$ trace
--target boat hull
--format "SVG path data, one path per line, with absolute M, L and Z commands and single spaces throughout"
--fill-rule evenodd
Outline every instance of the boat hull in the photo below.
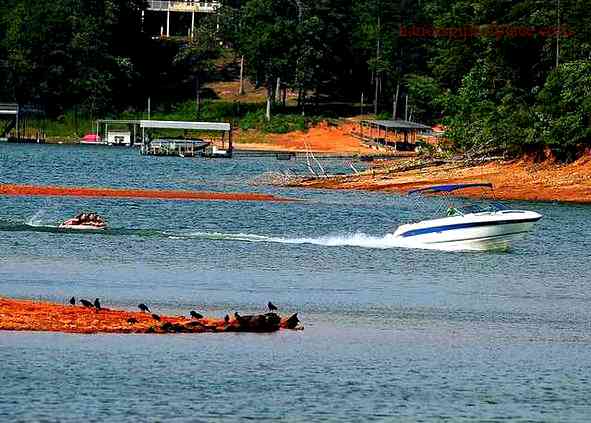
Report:
M 84 225 L 65 225 L 63 224 L 58 226 L 59 229 L 75 230 L 90 231 L 101 231 L 106 229 L 106 226 Z
M 394 234 L 408 244 L 448 250 L 474 250 L 479 251 L 508 249 L 513 241 L 520 239 L 530 231 L 534 225 L 542 216 L 535 212 L 515 211 L 504 211 L 506 212 L 484 213 L 452 217 L 420 222 L 415 224 L 402 225 Z

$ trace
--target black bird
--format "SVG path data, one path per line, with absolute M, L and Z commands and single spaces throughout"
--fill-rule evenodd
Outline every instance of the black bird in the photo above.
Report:
M 91 302 L 84 299 L 80 299 L 80 303 L 85 307 L 89 308 L 93 308 L 95 306 Z
M 101 308 L 101 307 L 100 303 L 99 298 L 96 298 L 94 302 L 94 307 L 98 310 L 102 309 Z
M 75 305 L 76 303 L 75 297 L 71 297 L 71 299 L 69 301 L 70 305 Z
M 224 318 L 224 320 L 226 324 L 229 323 L 230 319 L 229 315 L 227 313 Z
M 138 323 L 138 320 L 134 318 L 131 318 L 127 319 L 127 322 L 130 324 L 134 324 Z
M 268 304 L 268 308 L 270 311 L 274 311 L 278 310 L 277 306 L 276 306 L 271 302 L 269 300 Z
M 161 320 L 159 315 L 155 314 L 153 314 L 151 315 L 153 319 L 159 321 Z
M 201 320 L 204 316 L 199 313 L 198 313 L 195 311 L 191 311 L 190 313 L 191 317 L 192 317 L 199 320 L 200 318 Z
M 144 304 L 142 303 L 138 305 L 138 308 L 143 312 L 150 312 L 150 309 Z

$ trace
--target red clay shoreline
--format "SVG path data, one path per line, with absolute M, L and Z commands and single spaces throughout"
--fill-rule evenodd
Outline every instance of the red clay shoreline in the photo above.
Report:
M 79 197 L 110 198 L 127 198 L 150 199 L 173 200 L 212 201 L 248 201 L 271 202 L 292 202 L 299 200 L 275 196 L 270 194 L 252 193 L 228 193 L 193 191 L 166 190 L 127 189 L 111 188 L 73 187 L 40 186 L 32 185 L 2 184 L 0 187 L 0 195 L 13 196 L 36 196 Z
M 303 329 L 294 318 L 283 318 L 275 313 L 263 315 L 235 317 L 233 313 L 228 321 L 218 318 L 207 317 L 197 320 L 181 316 L 157 316 L 159 320 L 155 319 L 151 313 L 136 312 L 103 308 L 98 310 L 81 306 L 74 306 L 28 300 L 18 300 L 0 297 L 0 331 L 33 331 L 84 334 L 107 333 L 127 334 L 132 333 L 153 333 L 157 334 L 174 333 L 251 332 L 272 332 L 284 329 Z
M 501 200 L 517 200 L 551 202 L 563 202 L 585 204 L 591 203 L 591 156 L 585 156 L 573 163 L 561 165 L 549 161 L 538 163 L 529 160 L 495 161 L 480 165 L 471 165 L 465 166 L 452 163 L 422 167 L 409 170 L 399 170 L 387 162 L 381 167 L 377 166 L 361 174 L 312 179 L 303 181 L 297 181 L 289 186 L 312 188 L 373 191 L 405 193 L 412 189 L 435 185 L 462 183 L 492 183 L 494 187 L 494 198 Z M 478 190 L 460 193 L 462 196 L 480 198 L 483 193 Z

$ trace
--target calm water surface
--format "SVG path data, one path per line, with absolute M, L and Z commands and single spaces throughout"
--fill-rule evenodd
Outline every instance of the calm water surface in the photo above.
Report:
M 233 421 L 237 419 L 301 421 L 424 421 L 453 420 L 588 421 L 591 415 L 591 307 L 589 206 L 542 203 L 515 203 L 519 207 L 538 211 L 546 215 L 533 233 L 506 253 L 463 253 L 401 248 L 389 237 L 396 225 L 415 214 L 413 205 L 393 194 L 286 189 L 251 184 L 254 177 L 269 171 L 286 170 L 305 171 L 305 163 L 243 157 L 230 160 L 212 160 L 140 157 L 136 150 L 65 146 L 24 146 L 0 144 L 0 183 L 11 183 L 266 192 L 304 200 L 294 203 L 148 201 L 144 200 L 0 197 L 0 295 L 62 302 L 71 296 L 101 298 L 104 305 L 132 309 L 140 301 L 163 313 L 187 313 L 190 308 L 218 316 L 234 311 L 259 312 L 270 299 L 286 313 L 298 311 L 306 330 L 265 335 L 222 334 L 158 336 L 78 335 L 39 333 L 0 333 L 0 421 Z M 52 227 L 81 209 L 92 209 L 108 217 L 112 230 L 104 234 L 57 233 Z M 346 171 L 341 161 L 324 162 L 331 172 Z

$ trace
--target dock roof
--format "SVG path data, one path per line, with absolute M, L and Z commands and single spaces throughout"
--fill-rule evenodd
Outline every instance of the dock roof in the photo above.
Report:
M 364 123 L 379 126 L 385 128 L 392 129 L 427 130 L 431 130 L 431 127 L 415 122 L 408 121 L 402 120 L 363 120 L 362 123 Z
M 218 122 L 200 122 L 178 121 L 168 121 L 146 120 L 140 120 L 140 128 L 167 129 L 182 129 L 193 130 L 216 131 L 230 131 L 231 127 L 230 123 Z
M 3 115 L 17 115 L 18 113 L 18 104 L 14 103 L 0 103 L 0 114 Z

